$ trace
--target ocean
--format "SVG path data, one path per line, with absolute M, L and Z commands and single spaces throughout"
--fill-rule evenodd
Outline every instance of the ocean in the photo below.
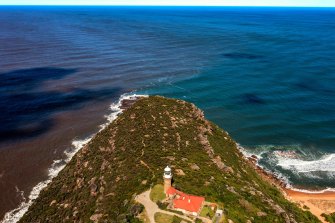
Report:
M 136 94 L 147 95 L 160 95 L 186 100 L 194 103 L 204 111 L 207 118 L 226 130 L 242 146 L 244 154 L 257 156 L 262 167 L 273 172 L 290 186 L 301 190 L 333 190 L 335 186 L 335 8 L 205 7 L 13 7 L 2 6 L 0 10 L 0 147 L 0 219 L 7 213 L 5 222 L 12 222 L 21 215 L 38 193 L 58 172 L 77 150 L 121 111 L 118 106 L 120 99 Z

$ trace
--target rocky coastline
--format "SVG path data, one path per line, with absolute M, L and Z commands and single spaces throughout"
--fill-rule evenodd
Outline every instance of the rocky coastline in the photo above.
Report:
M 306 190 L 302 191 L 302 190 L 290 187 L 285 181 L 277 176 L 273 173 L 264 169 L 258 165 L 258 158 L 256 155 L 252 155 L 249 157 L 245 157 L 249 163 L 262 178 L 270 183 L 281 191 L 285 198 L 297 204 L 300 208 L 304 210 L 308 210 L 316 216 L 318 217 L 321 222 L 326 223 L 325 218 L 321 215 L 335 213 L 335 191 L 312 191 Z M 290 154 L 288 155 L 292 156 L 295 154 Z

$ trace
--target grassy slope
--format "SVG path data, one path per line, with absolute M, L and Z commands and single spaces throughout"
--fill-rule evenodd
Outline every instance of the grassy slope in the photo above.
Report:
M 174 176 L 174 186 L 188 193 L 205 196 L 207 200 L 223 204 L 228 218 L 236 222 L 245 222 L 249 219 L 253 222 L 283 222 L 288 221 L 295 222 L 320 222 L 308 212 L 300 210 L 297 206 L 285 200 L 279 191 L 268 183 L 262 180 L 248 163 L 243 158 L 236 147 L 235 143 L 225 132 L 203 118 L 200 111 L 191 104 L 176 100 L 159 97 L 150 97 L 139 100 L 122 114 L 104 130 L 97 134 L 95 138 L 74 157 L 33 204 L 20 222 L 90 222 L 89 218 L 110 222 L 117 222 L 132 221 L 132 215 L 137 212 L 133 202 L 134 196 L 146 190 L 152 185 L 162 182 L 162 175 L 163 169 L 167 164 L 172 165 L 173 169 L 182 169 L 186 175 Z M 221 170 L 213 161 L 213 157 L 221 158 Z M 195 170 L 194 163 L 198 166 L 200 170 Z M 257 216 L 261 211 L 264 216 Z M 209 140 L 210 145 L 206 144 Z
M 334 223 L 335 221 L 335 211 L 334 213 L 328 214 L 322 214 L 322 215 L 325 219 L 327 222 Z

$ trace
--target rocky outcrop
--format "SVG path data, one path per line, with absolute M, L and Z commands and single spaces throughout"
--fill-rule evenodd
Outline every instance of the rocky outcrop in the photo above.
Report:
M 138 222 L 137 215 L 143 211 L 135 200 L 136 196 L 147 190 L 153 185 L 162 182 L 163 168 L 167 165 L 173 166 L 174 176 L 173 183 L 175 187 L 183 192 L 206 197 L 206 201 L 213 201 L 224 204 L 226 218 L 230 222 L 253 222 L 258 218 L 269 220 L 273 222 L 302 222 L 317 223 L 313 216 L 303 212 L 295 206 L 287 201 L 271 183 L 259 177 L 251 161 L 244 159 L 238 149 L 236 144 L 226 132 L 204 118 L 204 113 L 193 105 L 184 101 L 164 98 L 155 96 L 141 99 L 134 103 L 129 101 L 125 102 L 124 106 L 128 107 L 116 120 L 100 132 L 76 154 L 63 170 L 53 180 L 34 202 L 20 222 Z

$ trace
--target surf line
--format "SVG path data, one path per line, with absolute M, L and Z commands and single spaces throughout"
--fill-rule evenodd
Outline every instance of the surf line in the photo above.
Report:
M 32 189 L 28 197 L 28 199 L 24 199 L 18 207 L 6 213 L 1 223 L 14 223 L 18 222 L 27 211 L 32 204 L 34 200 L 38 197 L 41 191 L 51 182 L 53 178 L 57 176 L 60 171 L 61 171 L 77 152 L 87 144 L 96 134 L 96 133 L 86 138 L 79 140 L 72 140 L 72 147 L 68 150 L 64 151 L 65 157 L 67 157 L 63 160 L 54 160 L 54 161 L 50 168 L 48 168 L 48 178 L 44 181 L 40 182 L 35 186 Z M 121 95 L 117 103 L 112 103 L 110 106 L 111 113 L 105 116 L 107 120 L 107 122 L 100 126 L 98 133 L 105 128 L 117 118 L 119 114 L 120 114 L 126 109 L 122 106 L 124 101 L 133 101 L 139 98 L 144 97 L 148 97 L 148 95 L 144 95 L 132 93 L 127 93 Z
M 239 144 L 237 143 L 236 145 L 243 155 L 245 159 L 251 162 L 255 168 L 257 170 L 261 173 L 269 177 L 270 176 L 275 183 L 282 189 L 287 189 L 293 191 L 300 192 L 308 194 L 323 194 L 329 192 L 335 192 L 335 188 L 330 187 L 320 190 L 312 190 L 296 188 L 291 184 L 286 176 L 279 172 L 275 172 L 264 167 L 258 162 L 262 159 L 262 155 L 268 151 L 263 151 L 257 154 L 251 152 Z M 332 154 L 327 154 L 323 156 L 319 159 L 308 161 L 303 160 L 296 158 L 288 158 L 282 159 L 277 157 L 278 161 L 277 165 L 285 169 L 302 173 L 313 171 L 327 170 L 328 171 L 335 171 L 335 153 L 330 153 Z M 276 150 L 272 151 L 276 153 Z

